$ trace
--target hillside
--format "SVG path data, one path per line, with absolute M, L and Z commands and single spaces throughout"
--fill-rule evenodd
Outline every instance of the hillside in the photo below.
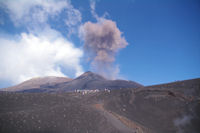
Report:
M 74 79 L 70 79 L 62 77 L 50 77 L 33 79 L 26 81 L 16 86 L 11 87 L 9 88 L 3 89 L 4 91 L 33 92 L 67 92 L 71 91 L 80 90 L 105 89 L 111 89 L 130 88 L 135 88 L 142 87 L 142 85 L 133 81 L 121 80 L 109 80 L 95 73 L 91 72 L 85 72 L 85 73 L 78 77 Z
M 194 80 L 189 80 L 160 85 L 137 88 L 117 89 L 110 90 L 112 91 L 102 91 L 83 95 L 83 94 L 74 92 L 56 93 L 26 93 L 4 92 L 0 92 L 0 132 L 5 133 L 12 133 L 16 132 L 23 133 L 88 133 L 172 133 L 176 132 L 185 133 L 191 132 L 196 133 L 200 132 L 200 103 L 200 79 L 192 79 Z
M 38 89 L 43 87 L 44 86 L 55 86 L 53 85 L 65 82 L 68 82 L 72 80 L 72 79 L 65 77 L 61 77 L 49 76 L 47 77 L 41 77 L 33 78 L 29 80 L 22 82 L 22 83 L 15 86 L 14 86 L 7 88 L 1 89 L 4 91 L 20 91 L 25 90 Z

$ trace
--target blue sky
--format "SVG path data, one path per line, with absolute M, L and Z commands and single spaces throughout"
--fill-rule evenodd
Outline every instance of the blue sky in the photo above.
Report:
M 0 66 L 0 88 L 16 84 L 33 77 L 53 75 L 58 76 L 64 76 L 75 77 L 86 71 L 91 70 L 91 62 L 88 62 L 86 57 L 87 53 L 83 48 L 85 40 L 80 35 L 80 27 L 89 21 L 93 23 L 100 23 L 92 12 L 91 3 L 94 2 L 96 6 L 94 10 L 98 17 L 115 22 L 117 27 L 123 33 L 121 36 L 125 38 L 128 45 L 115 53 L 115 61 L 111 64 L 119 69 L 115 78 L 123 78 L 129 80 L 133 80 L 142 84 L 147 85 L 157 84 L 200 77 L 200 2 L 196 0 L 120 0 L 116 1 L 112 0 L 85 1 L 79 0 L 70 1 L 60 0 L 58 3 L 52 0 L 47 4 L 46 0 L 42 2 L 35 2 L 30 3 L 25 0 L 18 0 L 18 3 L 9 0 L 0 2 L 0 61 L 2 62 Z

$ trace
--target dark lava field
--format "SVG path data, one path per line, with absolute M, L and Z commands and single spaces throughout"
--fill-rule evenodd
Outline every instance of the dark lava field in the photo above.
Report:
M 0 92 L 0 133 L 200 133 L 200 79 L 194 79 L 192 80 L 180 81 L 172 83 L 159 85 L 135 88 L 115 89 L 108 91 L 101 90 L 100 92 L 91 93 L 83 95 L 82 93 L 74 92 L 56 92 L 52 93 L 48 92 L 33 93 L 19 92 L 8 92 L 4 91 Z

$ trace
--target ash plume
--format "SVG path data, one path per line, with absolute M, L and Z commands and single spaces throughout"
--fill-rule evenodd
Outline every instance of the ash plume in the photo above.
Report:
M 122 33 L 118 28 L 115 22 L 111 20 L 103 19 L 102 20 L 96 23 L 88 22 L 85 23 L 81 28 L 82 37 L 84 41 L 84 49 L 86 53 L 87 53 L 89 57 L 89 60 L 91 63 L 92 70 L 108 78 L 112 79 L 116 78 L 117 75 L 119 71 L 118 66 L 114 64 L 116 53 L 121 49 L 126 47 L 128 43 L 122 35 Z

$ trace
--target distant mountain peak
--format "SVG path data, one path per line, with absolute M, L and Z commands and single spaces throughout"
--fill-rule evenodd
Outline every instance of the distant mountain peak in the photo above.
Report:
M 90 78 L 102 80 L 107 80 L 102 76 L 100 75 L 90 71 L 88 71 L 84 73 L 77 78 L 78 79 L 79 79 L 82 78 L 80 79 L 85 78 Z
M 51 77 L 53 76 L 47 77 L 40 77 L 31 79 L 24 82 L 18 85 L 4 89 L 4 91 L 13 91 L 32 92 L 49 92 L 68 91 L 73 91 L 77 89 L 83 90 L 84 89 L 92 90 L 93 89 L 106 89 L 104 88 L 111 89 L 130 88 L 136 88 L 143 87 L 143 86 L 137 83 L 132 81 L 120 80 L 111 80 L 107 79 L 100 75 L 90 71 L 87 71 L 78 77 L 74 79 L 70 79 L 66 77 Z
M 85 75 L 95 74 L 93 72 L 89 71 L 86 72 L 82 74 Z

